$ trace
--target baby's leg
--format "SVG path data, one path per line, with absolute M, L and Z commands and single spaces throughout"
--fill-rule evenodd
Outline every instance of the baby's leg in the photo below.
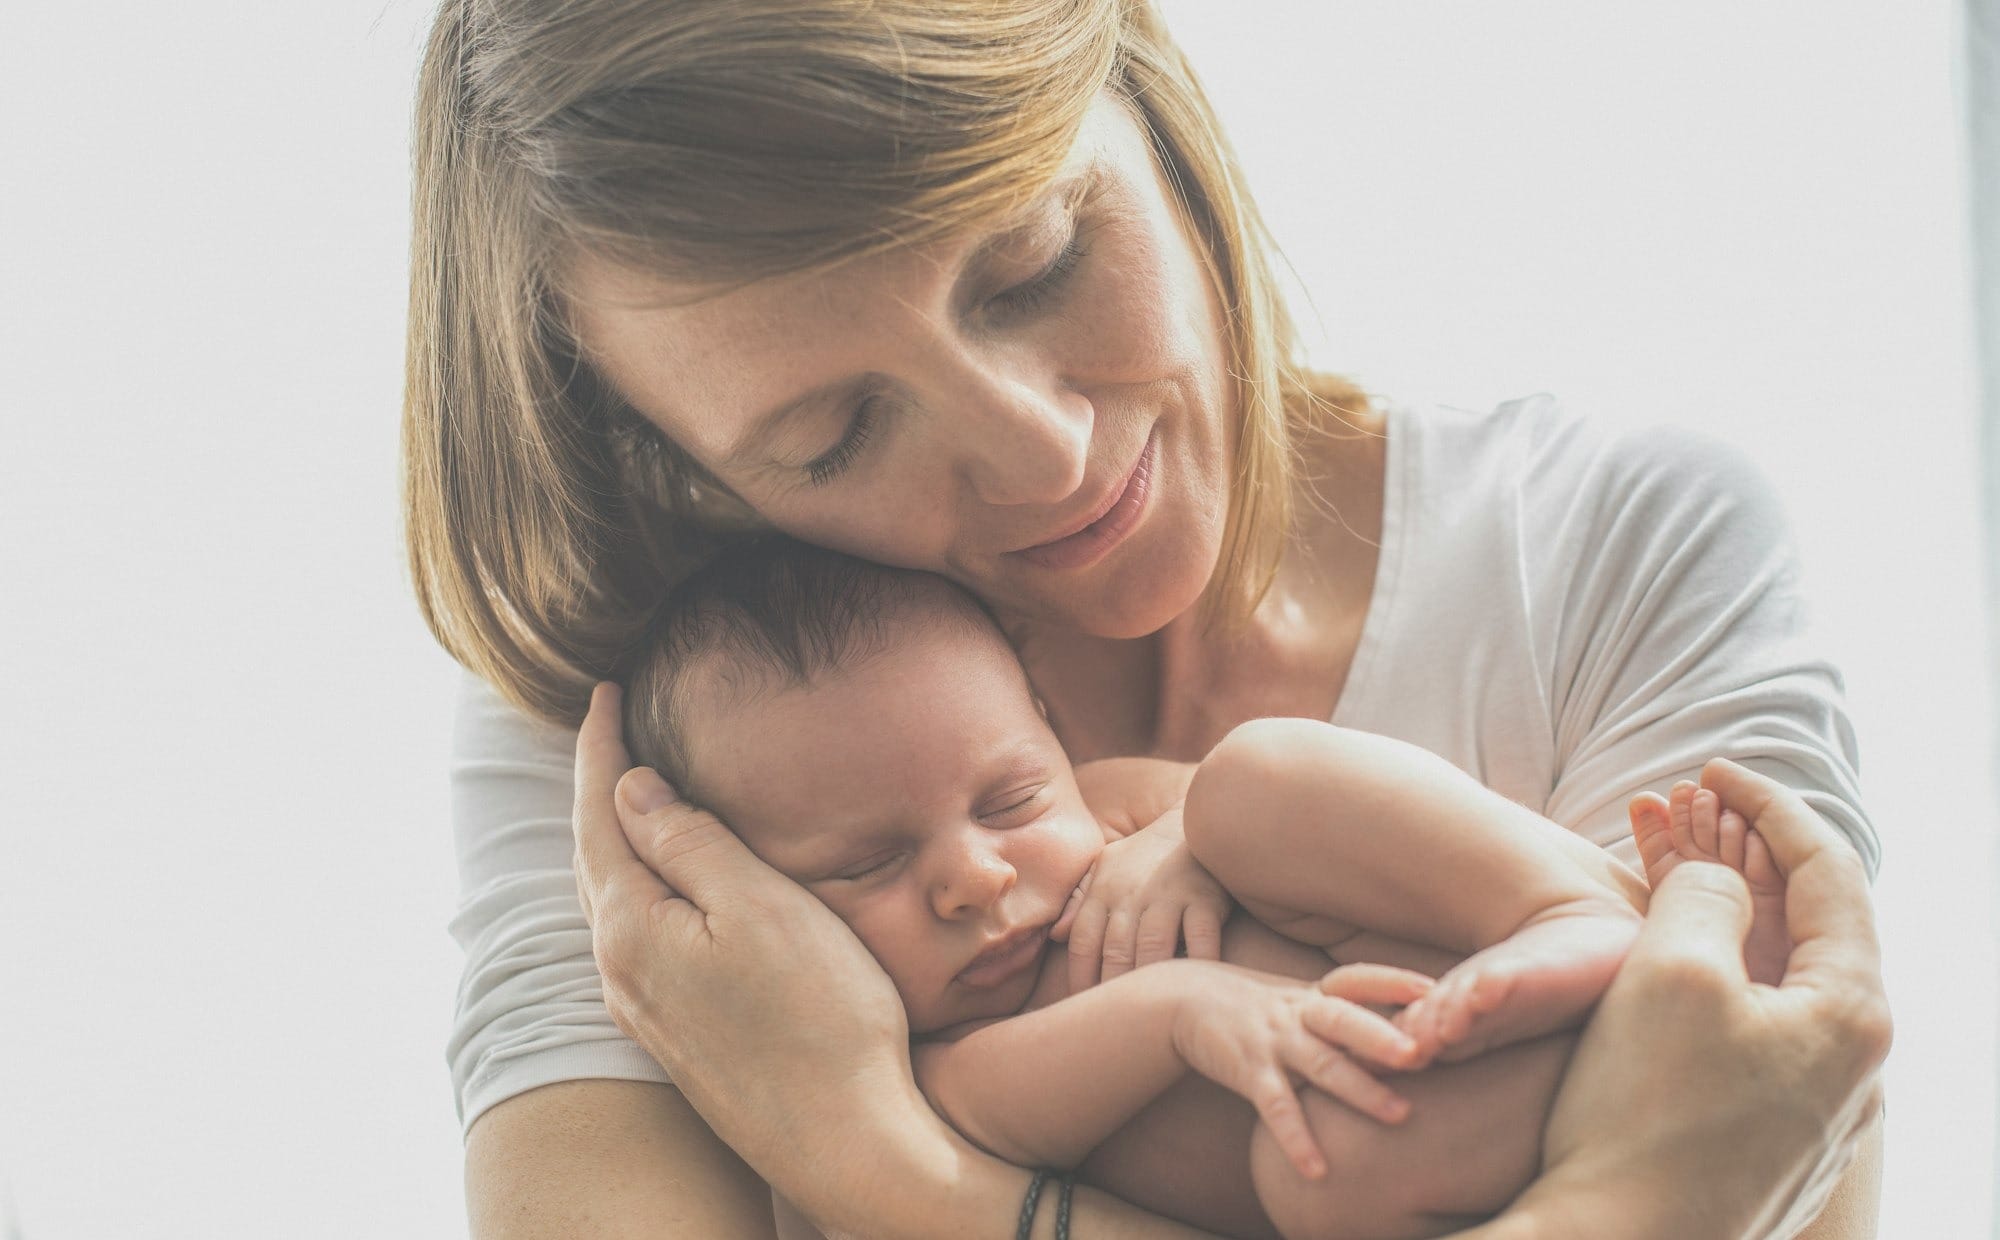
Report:
M 1396 1088 L 1412 1101 L 1410 1118 L 1390 1129 L 1313 1090 L 1303 1090 L 1302 1103 L 1316 1139 L 1327 1156 L 1329 1173 L 1316 1182 L 1300 1177 L 1268 1130 L 1258 1123 L 1250 1144 L 1251 1172 L 1260 1202 L 1285 1240 L 1395 1240 L 1446 1235 L 1468 1229 L 1505 1206 L 1537 1175 L 1542 1131 L 1576 1035 L 1561 1034 L 1513 1044 L 1467 1062 L 1440 1066 L 1396 1080 Z
M 1362 929 L 1472 954 L 1397 1018 L 1427 1054 L 1453 1060 L 1573 1024 L 1592 1006 L 1620 964 L 1639 924 L 1645 891 L 1638 877 L 1569 832 L 1492 792 L 1433 754 L 1393 739 L 1298 719 L 1267 719 L 1236 728 L 1200 765 L 1186 801 L 1185 822 L 1189 850 L 1247 910 L 1287 935 L 1330 948 Z
M 1752 897 L 1753 921 L 1744 952 L 1746 969 L 1752 981 L 1773 985 L 1781 981 L 1791 950 L 1785 915 L 1786 883 L 1762 838 L 1736 809 L 1725 806 L 1716 791 L 1680 780 L 1666 799 L 1647 792 L 1634 798 L 1627 809 L 1648 882 L 1655 887 L 1682 860 L 1702 860 L 1726 865 L 1743 875 Z M 1795 812 L 1813 812 L 1801 802 Z

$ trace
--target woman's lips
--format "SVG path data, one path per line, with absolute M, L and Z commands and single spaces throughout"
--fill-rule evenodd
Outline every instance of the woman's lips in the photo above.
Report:
M 1047 941 L 1048 927 L 1044 926 L 1019 936 L 1010 943 L 1000 945 L 997 953 L 990 949 L 975 960 L 973 965 L 960 972 L 957 980 L 968 986 L 980 989 L 996 987 L 1012 979 L 1039 960 L 1041 950 Z
M 1121 489 L 1103 513 L 1081 529 L 1067 536 L 1010 553 L 1038 567 L 1060 571 L 1084 567 L 1100 559 L 1119 543 L 1137 522 L 1149 498 L 1156 457 L 1157 432 L 1150 433 L 1139 457 Z

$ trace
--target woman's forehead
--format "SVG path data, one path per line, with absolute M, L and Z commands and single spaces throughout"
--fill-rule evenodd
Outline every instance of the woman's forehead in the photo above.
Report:
M 1010 264 L 1009 252 L 1035 248 L 1066 202 L 1091 183 L 1151 174 L 1150 155 L 1143 133 L 1127 108 L 1107 98 L 1092 109 L 1066 162 L 1049 187 L 1018 215 L 963 237 L 868 255 L 833 268 L 774 276 L 719 292 L 692 283 L 679 283 L 586 255 L 573 262 L 566 285 L 582 353 L 641 413 L 657 424 L 688 430 L 698 409 L 704 423 L 749 424 L 768 412 L 848 377 L 839 363 L 859 343 L 893 347 L 899 333 L 920 332 L 964 294 L 984 266 Z

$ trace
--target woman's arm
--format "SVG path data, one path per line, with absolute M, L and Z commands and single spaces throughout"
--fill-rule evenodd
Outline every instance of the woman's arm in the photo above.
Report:
M 652 1240 L 664 1236 L 713 1237 L 717 1240 L 769 1240 L 774 1235 L 770 1193 L 764 1182 L 718 1139 L 673 1086 L 634 1081 L 578 1080 L 556 1083 L 518 1095 L 492 1107 L 473 1124 L 466 1141 L 465 1187 L 472 1240 L 529 1240 L 586 1234 L 606 1240 Z
M 580 898 L 590 922 L 607 1005 L 618 1024 L 663 1064 L 701 1120 L 830 1237 L 929 1240 L 940 1234 L 1005 1233 L 1028 1185 L 1028 1173 L 975 1149 L 937 1116 L 914 1084 L 904 1011 L 892 985 L 845 925 L 807 892 L 760 862 L 718 819 L 687 806 L 650 769 L 631 770 L 620 736 L 616 687 L 600 686 L 577 742 L 576 866 Z M 1198 1237 L 1202 1235 L 1096 1193 L 1077 1191 L 1072 1229 L 1095 1240 Z M 618 1192 L 609 1219 L 623 1225 L 634 1198 Z M 687 1192 L 708 1210 L 718 1190 L 702 1183 Z M 678 1169 L 657 1164 L 634 1173 L 668 1181 Z M 1053 1236 L 1053 1211 L 1045 1211 L 1040 1236 Z M 562 1136 L 539 1124 L 536 1140 Z M 681 1234 L 704 1237 L 714 1234 L 691 1226 Z
M 1876 1129 L 1881 1100 L 1877 1078 L 1892 1032 L 1864 864 L 1818 814 L 1747 815 L 1766 840 L 1788 881 L 1786 918 L 1795 947 L 1778 987 L 1750 984 L 1741 957 L 1752 909 L 1741 877 L 1721 866 L 1694 862 L 1677 867 L 1655 893 L 1641 936 L 1581 1038 L 1555 1102 L 1545 1136 L 1543 1173 L 1496 1225 L 1468 1233 L 1486 1240 L 1508 1237 L 1756 1237 L 1787 1234 L 1793 1220 L 1813 1217 L 1858 1140 Z M 1778 784 L 1732 764 L 1711 763 L 1702 778 L 1734 806 L 1769 797 Z M 1854 1224 L 1870 1235 L 1873 1214 Z

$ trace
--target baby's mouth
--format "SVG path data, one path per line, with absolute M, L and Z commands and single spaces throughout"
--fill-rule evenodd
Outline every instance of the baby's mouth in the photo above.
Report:
M 991 988 L 1012 979 L 1038 960 L 1048 935 L 1047 924 L 1010 932 L 980 952 L 958 975 L 958 981 L 975 988 Z

